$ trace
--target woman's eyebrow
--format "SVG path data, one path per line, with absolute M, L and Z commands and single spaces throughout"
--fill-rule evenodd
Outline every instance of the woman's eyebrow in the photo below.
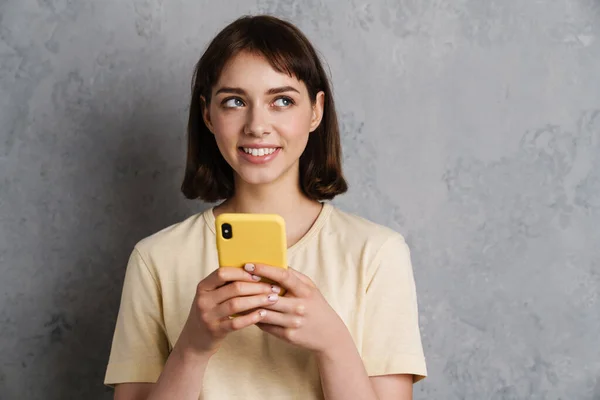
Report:
M 281 87 L 277 87 L 269 89 L 265 92 L 267 95 L 271 95 L 293 91 L 291 92 L 301 93 L 297 89 L 291 86 L 283 86 Z M 243 89 L 235 87 L 222 87 L 217 90 L 215 94 L 216 95 L 223 93 L 243 95 L 246 95 L 246 93 Z
M 270 95 L 282 93 L 292 91 L 297 93 L 301 93 L 298 90 L 291 86 L 281 86 L 283 87 L 278 87 L 269 89 L 266 93 L 268 95 Z
M 231 87 L 222 87 L 216 91 L 215 95 L 217 95 L 221 93 L 229 93 L 234 94 L 245 95 L 246 93 L 243 89 L 239 88 Z

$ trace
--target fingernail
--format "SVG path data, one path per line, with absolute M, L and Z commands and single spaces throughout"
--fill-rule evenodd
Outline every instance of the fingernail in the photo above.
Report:
M 260 281 L 261 279 L 262 278 L 256 275 L 252 275 L 252 279 L 255 281 Z
M 251 272 L 255 270 L 255 268 L 254 264 L 248 263 L 244 265 L 244 269 L 248 272 Z
M 276 293 L 280 293 L 281 292 L 281 288 L 277 286 L 273 285 L 271 287 L 272 292 Z
M 266 314 L 266 310 L 260 310 L 259 312 L 259 316 L 262 317 L 264 317 Z
M 278 300 L 278 297 L 280 297 L 276 294 L 271 294 L 268 296 L 268 300 L 270 301 L 274 301 Z

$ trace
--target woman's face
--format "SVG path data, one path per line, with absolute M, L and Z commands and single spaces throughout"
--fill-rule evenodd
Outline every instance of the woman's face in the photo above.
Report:
M 241 52 L 227 63 L 212 91 L 212 100 L 203 112 L 205 123 L 215 136 L 218 147 L 223 156 L 236 173 L 236 180 L 240 179 L 247 184 L 264 185 L 283 179 L 293 179 L 298 183 L 299 159 L 305 148 L 310 134 L 317 128 L 321 120 L 323 111 L 324 93 L 319 91 L 315 103 L 311 102 L 305 84 L 294 77 L 275 71 L 264 57 L 246 52 Z

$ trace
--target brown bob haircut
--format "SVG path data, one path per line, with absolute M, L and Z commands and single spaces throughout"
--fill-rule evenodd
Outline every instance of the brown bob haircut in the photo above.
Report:
M 181 189 L 186 198 L 214 202 L 234 196 L 234 172 L 219 151 L 214 136 L 206 126 L 203 117 L 203 97 L 209 105 L 212 91 L 226 63 L 240 52 L 247 51 L 264 56 L 275 70 L 295 77 L 306 85 L 310 98 L 314 102 L 319 91 L 324 91 L 324 107 L 322 121 L 316 130 L 309 135 L 307 146 L 300 158 L 300 185 L 304 194 L 313 200 L 329 200 L 347 191 L 347 184 L 342 173 L 339 127 L 330 84 L 315 49 L 301 31 L 292 24 L 273 16 L 244 16 L 225 27 L 211 42 L 195 67 L 191 89 L 191 101 L 188 124 L 188 142 L 186 167 Z

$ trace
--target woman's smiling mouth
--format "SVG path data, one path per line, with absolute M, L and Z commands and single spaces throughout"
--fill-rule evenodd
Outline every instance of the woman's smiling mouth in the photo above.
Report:
M 279 152 L 281 148 L 272 146 L 256 147 L 246 147 L 242 146 L 237 149 L 242 156 L 242 158 L 254 164 L 263 164 L 268 162 L 272 160 L 276 157 Z

